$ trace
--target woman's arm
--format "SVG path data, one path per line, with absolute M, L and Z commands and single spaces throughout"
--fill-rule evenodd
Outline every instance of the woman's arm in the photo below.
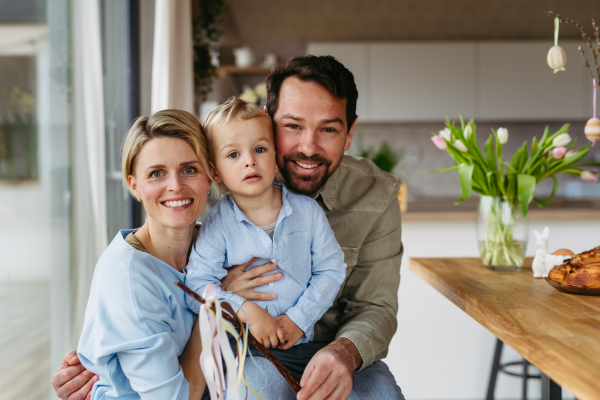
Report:
M 258 258 L 255 257 L 247 262 L 230 268 L 226 276 L 221 281 L 221 288 L 225 291 L 230 291 L 239 296 L 249 300 L 262 300 L 264 301 L 276 299 L 276 294 L 259 292 L 253 290 L 257 287 L 263 286 L 281 279 L 283 274 L 277 273 L 264 276 L 260 276 L 278 268 L 279 266 L 270 262 L 260 266 L 255 267 L 247 271 L 244 270 Z
M 206 387 L 206 382 L 199 363 L 199 359 L 202 347 L 199 329 L 199 324 L 196 322 L 192 331 L 190 338 L 184 351 L 179 358 L 179 363 L 183 371 L 185 378 L 189 381 L 190 387 L 189 400 L 200 400 Z

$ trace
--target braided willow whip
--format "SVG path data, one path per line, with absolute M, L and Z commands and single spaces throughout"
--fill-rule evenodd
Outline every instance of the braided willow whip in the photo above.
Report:
M 280 360 L 276 357 L 252 335 L 252 333 L 248 332 L 248 341 L 262 353 L 266 359 L 273 363 L 277 369 L 296 393 L 301 389 L 300 385 L 290 373 L 283 365 Z M 225 311 L 222 312 L 223 319 L 231 323 L 239 333 L 243 327 L 237 318 L 235 318 L 235 314 L 229 303 L 223 302 L 222 306 Z M 206 301 L 200 296 L 187 287 L 180 281 L 175 281 L 175 284 L 181 288 L 186 293 L 191 296 L 203 305 Z

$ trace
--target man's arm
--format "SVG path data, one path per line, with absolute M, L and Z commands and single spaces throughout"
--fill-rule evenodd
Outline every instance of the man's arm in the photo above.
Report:
M 364 369 L 387 354 L 388 347 L 397 326 L 398 292 L 400 278 L 399 273 L 403 249 L 401 241 L 401 220 L 396 188 L 387 207 L 377 220 L 363 244 L 358 255 L 357 264 L 346 281 L 341 297 L 344 308 L 344 322 L 336 336 L 336 340 L 315 354 L 307 366 L 300 382 L 302 388 L 297 397 L 298 400 L 317 399 L 343 400 L 349 397 L 353 384 L 353 372 Z
M 342 325 L 336 334 L 336 338 L 347 338 L 354 344 L 362 358 L 361 370 L 387 355 L 389 345 L 397 327 L 398 291 L 400 280 L 400 267 L 403 250 L 401 239 L 401 220 L 399 204 L 395 190 L 387 206 L 375 223 L 360 249 L 356 265 L 346 281 L 340 300 L 344 308 Z

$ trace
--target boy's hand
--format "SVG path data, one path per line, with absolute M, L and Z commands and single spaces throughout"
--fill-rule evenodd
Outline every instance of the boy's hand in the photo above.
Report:
M 284 342 L 284 334 L 273 317 L 265 310 L 256 304 L 249 301 L 245 301 L 242 306 L 247 315 L 248 327 L 253 336 L 267 348 L 276 348 L 278 344 Z
M 300 340 L 304 333 L 287 315 L 283 315 L 276 318 L 275 319 L 279 327 L 283 332 L 285 340 L 280 342 L 279 350 L 286 350 L 290 348 Z

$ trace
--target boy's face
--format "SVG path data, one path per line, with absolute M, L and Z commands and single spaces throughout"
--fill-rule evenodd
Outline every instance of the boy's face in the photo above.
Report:
M 213 175 L 216 182 L 223 182 L 233 195 L 252 197 L 260 195 L 272 186 L 277 169 L 276 164 L 275 149 L 272 132 L 267 120 L 261 117 L 257 117 L 249 120 L 235 119 L 214 129 L 211 146 L 213 153 L 214 170 Z

